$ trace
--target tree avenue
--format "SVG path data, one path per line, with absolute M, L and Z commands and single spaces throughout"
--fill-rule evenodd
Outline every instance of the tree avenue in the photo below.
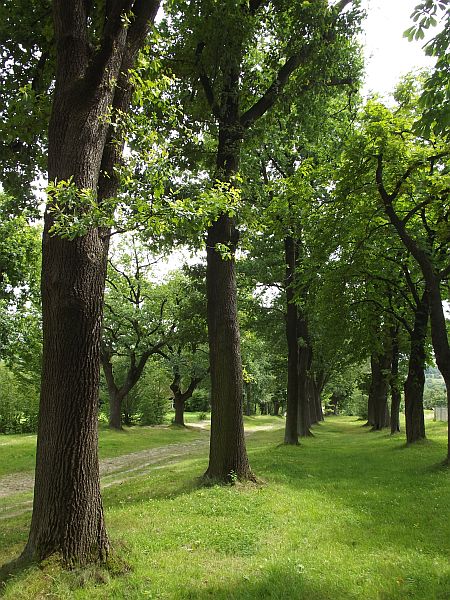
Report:
M 424 363 L 423 340 L 429 313 L 433 348 L 437 365 L 449 390 L 450 386 L 450 350 L 443 304 L 445 297 L 445 284 L 450 271 L 448 260 L 448 219 L 449 215 L 448 194 L 448 161 L 450 153 L 447 141 L 440 135 L 430 135 L 430 139 L 417 138 L 412 124 L 418 116 L 416 112 L 417 91 L 413 82 L 407 81 L 395 92 L 399 110 L 393 112 L 380 103 L 369 102 L 361 119 L 363 127 L 356 133 L 348 153 L 354 174 L 356 169 L 368 184 L 367 189 L 374 197 L 409 254 L 417 263 L 425 284 L 422 297 L 417 291 L 411 290 L 416 305 L 414 329 L 411 333 L 411 347 L 418 370 Z M 407 415 L 412 417 L 413 406 L 418 404 L 413 395 L 423 388 L 423 378 L 411 373 L 405 384 L 405 392 L 408 402 Z M 422 417 L 415 415 L 409 423 L 409 432 L 416 430 L 410 441 L 423 437 Z M 408 282 L 408 274 L 405 270 L 404 277 Z
M 333 69 L 342 60 L 341 66 L 349 71 L 349 56 L 341 57 L 340 47 L 349 48 L 357 15 L 345 9 L 353 2 L 345 0 L 331 6 L 326 2 L 296 4 L 284 7 L 262 0 L 255 0 L 245 4 L 228 2 L 226 7 L 213 2 L 194 5 L 184 14 L 185 2 L 173 3 L 172 8 L 181 33 L 177 33 L 191 50 L 183 75 L 190 81 L 195 78 L 201 88 L 203 114 L 193 113 L 193 117 L 204 123 L 215 144 L 215 162 L 210 165 L 210 178 L 221 190 L 238 186 L 238 175 L 242 145 L 256 124 L 283 96 L 286 88 L 291 82 L 295 90 L 334 83 L 337 78 Z M 240 479 L 253 479 L 246 453 L 242 420 L 242 404 L 243 386 L 236 299 L 235 253 L 239 239 L 235 211 L 230 207 L 214 217 L 206 235 L 208 322 L 210 356 L 212 421 L 209 465 L 206 474 L 207 478 L 225 481 L 232 474 Z M 259 61 L 259 71 L 253 70 L 253 55 Z M 273 46 L 264 50 L 263 38 Z M 340 80 L 348 82 L 351 74 L 347 74 Z M 333 66 L 327 69 L 327 60 Z
M 422 451 L 419 443 L 434 427 L 426 421 L 424 409 L 450 402 L 450 349 L 445 304 L 449 302 L 450 176 L 446 72 L 449 62 L 449 13 L 445 11 L 444 26 L 426 48 L 439 60 L 431 73 L 405 76 L 393 93 L 391 106 L 375 97 L 363 102 L 358 94 L 363 64 L 356 36 L 362 19 L 359 0 L 276 1 L 268 0 L 143 0 L 91 1 L 36 0 L 31 9 L 21 0 L 14 9 L 24 22 L 10 35 L 12 2 L 8 0 L 0 33 L 1 78 L 0 145 L 0 434 L 37 433 L 34 499 L 28 541 L 16 565 L 39 562 L 55 554 L 67 568 L 107 561 L 110 550 L 100 490 L 97 430 L 122 444 L 134 425 L 160 425 L 161 439 L 198 439 L 193 456 L 207 447 L 185 411 L 193 411 L 202 422 L 211 408 L 208 466 L 201 483 L 258 482 L 248 457 L 243 425 L 259 414 L 285 426 L 277 456 L 288 456 L 303 470 L 305 453 L 319 441 L 324 414 L 346 414 L 361 418 L 360 439 L 381 440 L 380 430 L 406 438 L 405 454 Z M 416 23 L 405 34 L 419 39 L 447 6 L 442 0 L 425 0 L 415 10 Z M 31 184 L 47 166 L 48 182 L 41 248 L 40 206 Z M 186 264 L 168 273 L 180 247 Z M 153 431 L 140 428 L 144 451 Z M 171 258 L 159 273 L 155 257 Z M 427 395 L 430 370 L 435 366 L 432 394 Z M 204 489 L 195 497 L 202 503 L 208 494 Z M 213 486 L 219 496 L 231 489 Z

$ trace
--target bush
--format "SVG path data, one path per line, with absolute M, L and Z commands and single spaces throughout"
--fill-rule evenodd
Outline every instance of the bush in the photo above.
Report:
M 0 433 L 35 433 L 37 429 L 39 402 L 39 394 L 38 385 L 25 379 L 17 377 L 13 371 L 0 362 Z
M 342 413 L 346 415 L 353 416 L 358 416 L 364 419 L 368 419 L 368 400 L 367 395 L 363 393 L 356 387 L 348 399 Z
M 196 411 L 206 412 L 210 411 L 210 401 L 209 392 L 206 388 L 201 388 L 195 390 L 191 398 L 185 402 L 185 410 L 188 412 L 198 412 Z
M 166 374 L 163 370 L 147 368 L 135 388 L 136 400 L 136 409 L 138 416 L 140 425 L 156 425 L 164 423 L 165 414 L 171 409 L 169 382 Z

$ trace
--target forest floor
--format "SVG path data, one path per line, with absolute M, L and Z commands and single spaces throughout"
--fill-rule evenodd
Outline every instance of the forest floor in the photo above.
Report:
M 391 436 L 386 432 L 371 432 L 352 417 L 334 417 L 314 428 L 314 437 L 303 440 L 299 447 L 283 446 L 282 422 L 258 418 L 251 423 L 256 431 L 246 439 L 252 468 L 263 483 L 205 487 L 198 482 L 207 465 L 207 431 L 191 428 L 180 432 L 173 428 L 153 432 L 160 442 L 170 436 L 176 442 L 172 446 L 133 449 L 124 447 L 142 434 L 139 430 L 115 438 L 116 449 L 105 451 L 108 434 L 103 432 L 103 460 L 124 455 L 103 474 L 103 496 L 105 515 L 113 551 L 108 565 L 64 571 L 55 560 L 38 567 L 32 565 L 9 580 L 3 592 L 6 599 L 143 599 L 180 600 L 195 599 L 354 600 L 449 600 L 450 594 L 450 471 L 441 464 L 446 452 L 446 424 L 427 422 L 428 440 L 407 448 L 403 434 Z M 0 564 L 18 556 L 26 541 L 31 512 L 10 516 L 0 521 Z

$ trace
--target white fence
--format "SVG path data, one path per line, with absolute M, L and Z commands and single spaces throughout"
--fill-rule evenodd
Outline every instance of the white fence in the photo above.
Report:
M 442 407 L 434 407 L 434 420 L 437 421 L 444 421 L 448 422 L 448 408 L 444 406 L 440 406 Z

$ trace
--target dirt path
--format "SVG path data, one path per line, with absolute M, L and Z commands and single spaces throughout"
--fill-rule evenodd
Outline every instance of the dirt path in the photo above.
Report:
M 164 465 L 175 462 L 208 447 L 209 441 L 209 432 L 200 424 L 196 428 L 204 431 L 204 437 L 191 442 L 171 444 L 100 460 L 101 487 L 107 487 L 118 484 L 135 476 L 141 475 L 142 471 L 152 468 L 160 468 Z M 18 499 L 17 495 L 31 495 L 34 484 L 34 472 L 14 473 L 0 478 L 0 500 L 6 500 L 0 508 L 0 520 L 17 516 L 29 511 L 32 505 L 32 499 Z M 246 431 L 246 437 L 258 431 L 267 431 L 275 428 L 273 424 Z

